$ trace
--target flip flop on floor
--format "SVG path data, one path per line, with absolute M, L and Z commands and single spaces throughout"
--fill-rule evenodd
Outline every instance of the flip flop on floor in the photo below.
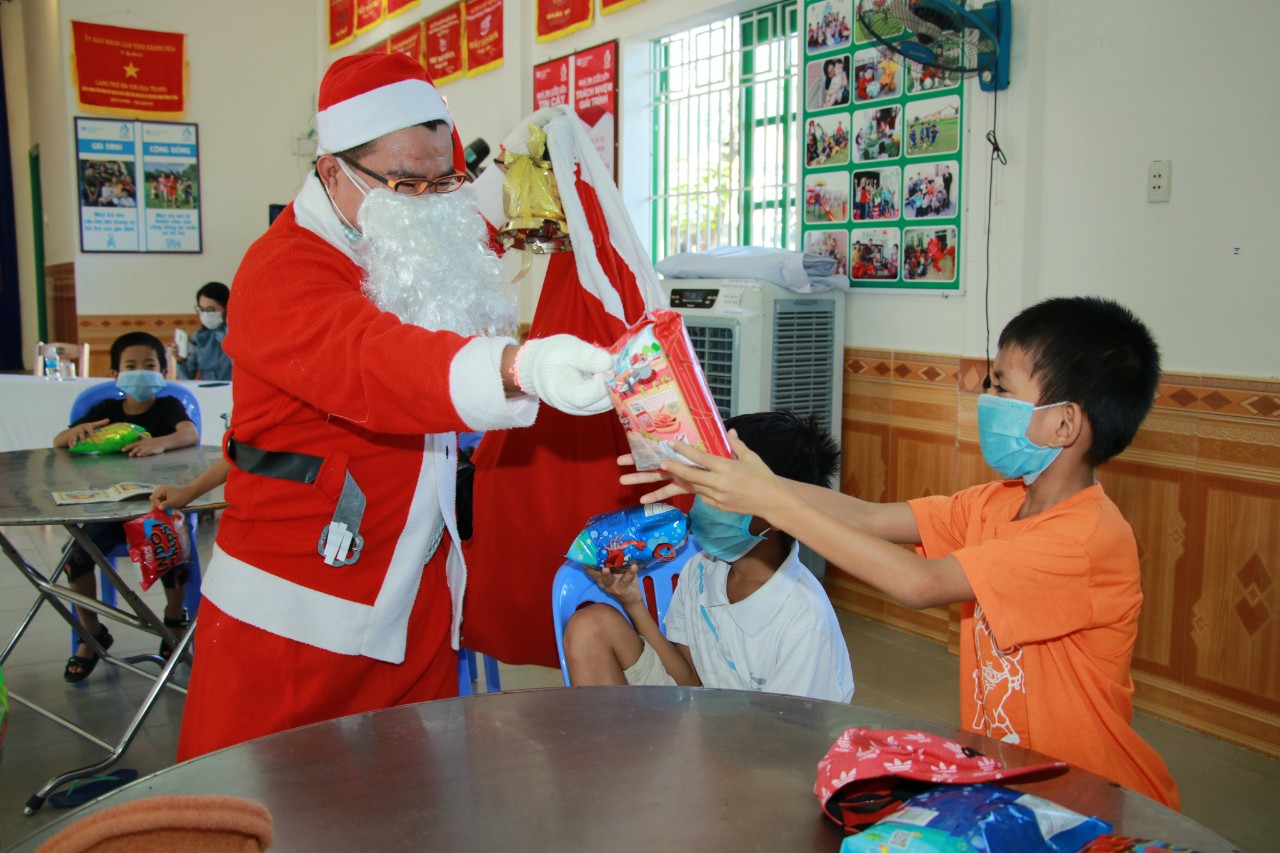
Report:
M 66 790 L 53 793 L 48 799 L 48 803 L 57 808 L 66 808 L 77 807 L 132 781 L 138 777 L 138 771 L 134 769 L 120 769 L 104 775 L 96 775 L 73 781 Z

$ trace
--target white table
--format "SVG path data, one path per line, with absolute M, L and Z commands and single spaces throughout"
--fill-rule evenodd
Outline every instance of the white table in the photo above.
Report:
M 72 403 L 80 392 L 93 385 L 113 381 L 109 378 L 90 377 L 57 381 L 29 375 L 0 374 L 0 452 L 44 448 L 49 447 L 55 435 L 67 427 Z M 198 381 L 179 382 L 194 393 L 200 405 L 202 425 L 201 444 L 220 447 L 225 429 L 223 414 L 230 414 L 232 403 L 231 384 Z

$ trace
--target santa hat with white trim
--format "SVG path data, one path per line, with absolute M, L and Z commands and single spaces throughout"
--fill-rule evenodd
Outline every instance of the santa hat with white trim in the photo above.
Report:
M 328 68 L 320 86 L 316 121 L 320 153 L 345 151 L 398 130 L 431 121 L 443 119 L 454 132 L 453 121 L 443 99 L 421 65 L 406 54 L 397 52 L 388 54 L 357 54 L 339 59 Z

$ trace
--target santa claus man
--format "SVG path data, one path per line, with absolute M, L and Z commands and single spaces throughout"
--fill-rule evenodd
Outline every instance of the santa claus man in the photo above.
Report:
M 519 345 L 505 334 L 514 329 L 514 302 L 502 287 L 501 263 L 488 248 L 489 231 L 465 180 L 463 150 L 443 101 L 419 65 L 401 53 L 342 58 L 331 66 L 320 85 L 317 124 L 322 154 L 294 201 L 249 249 L 236 275 L 226 350 L 236 363 L 234 422 L 227 435 L 227 503 L 203 591 L 195 658 L 178 751 L 180 761 L 272 732 L 369 710 L 454 695 L 457 690 L 457 646 L 466 574 L 455 522 L 456 433 L 529 426 L 544 403 L 571 415 L 592 415 L 610 408 L 603 376 L 612 363 L 606 351 L 566 334 Z

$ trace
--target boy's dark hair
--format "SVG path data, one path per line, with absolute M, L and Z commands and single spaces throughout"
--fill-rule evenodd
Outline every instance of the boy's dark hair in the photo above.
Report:
M 196 296 L 197 302 L 202 297 L 210 299 L 220 304 L 225 309 L 229 302 L 230 290 L 226 284 L 219 282 L 209 282 L 201 287 L 197 292 Z
M 735 416 L 724 421 L 726 430 L 733 429 L 747 446 L 758 455 L 774 474 L 788 479 L 828 488 L 839 471 L 840 447 L 831 435 L 823 428 L 815 415 L 804 416 L 788 411 L 776 411 Z M 783 532 L 783 545 L 789 549 L 793 537 Z
M 110 354 L 110 364 L 111 370 L 118 372 L 121 357 L 125 349 L 134 346 L 143 345 L 152 348 L 156 353 L 159 361 L 161 374 L 167 370 L 167 362 L 165 349 L 161 341 L 154 336 L 145 332 L 137 331 L 127 333 L 117 338 L 112 344 Z
M 1072 401 L 1081 406 L 1093 429 L 1093 441 L 1085 456 L 1085 463 L 1098 467 L 1128 447 L 1153 403 L 1161 371 L 1159 350 L 1147 327 L 1130 310 L 1111 300 L 1098 297 L 1062 297 L 1045 300 L 1019 313 L 1001 330 L 999 347 L 1014 346 L 1026 351 L 1032 362 L 1032 372 L 1041 386 L 1039 405 Z

